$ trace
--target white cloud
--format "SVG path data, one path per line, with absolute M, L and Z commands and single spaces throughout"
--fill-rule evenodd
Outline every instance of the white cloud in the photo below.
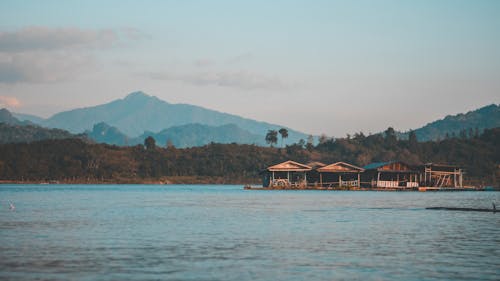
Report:
M 14 31 L 0 32 L 0 83 L 45 82 L 55 82 L 69 79 L 80 73 L 89 69 L 93 65 L 95 60 L 92 51 L 111 47 L 132 40 L 140 40 L 145 36 L 137 30 L 132 28 L 124 28 L 117 30 L 106 29 L 100 30 L 87 30 L 76 28 L 52 28 L 35 26 Z
M 9 96 L 0 96 L 0 107 L 4 107 L 15 108 L 21 106 L 21 103 L 17 98 Z

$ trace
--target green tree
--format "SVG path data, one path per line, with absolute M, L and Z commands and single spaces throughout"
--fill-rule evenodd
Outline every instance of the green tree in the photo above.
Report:
M 312 150 L 314 146 L 314 137 L 311 135 L 309 135 L 307 139 L 306 149 L 310 151 L 312 151 Z
M 151 136 L 149 136 L 145 139 L 144 144 L 147 150 L 154 150 L 156 147 L 156 143 L 155 139 Z
M 319 140 L 319 144 L 323 144 L 327 142 L 329 140 L 327 136 L 325 134 L 321 134 L 319 137 L 318 142 Z
M 267 135 L 266 133 L 265 139 L 266 143 L 270 144 L 271 147 L 273 147 L 273 144 L 277 144 L 278 139 L 277 134 L 279 133 L 275 130 L 268 130 Z
M 415 152 L 417 150 L 418 144 L 418 140 L 415 131 L 411 130 L 408 135 L 409 137 L 409 147 L 410 151 Z
M 281 147 L 283 147 L 283 143 L 284 139 L 288 137 L 288 130 L 286 128 L 282 128 L 278 131 L 281 136 Z
M 385 134 L 385 140 L 386 144 L 388 147 L 392 147 L 396 145 L 397 143 L 397 139 L 395 130 L 391 127 L 387 127 L 389 128 L 384 132 Z

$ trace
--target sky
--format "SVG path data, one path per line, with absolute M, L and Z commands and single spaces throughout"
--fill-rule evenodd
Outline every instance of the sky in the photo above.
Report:
M 402 131 L 417 128 L 450 114 L 463 113 L 493 103 L 500 104 L 500 1 L 461 0 L 379 1 L 290 0 L 210 1 L 179 0 L 175 1 L 70 1 L 17 1 L 1 0 L 0 5 L 0 106 L 16 112 L 48 117 L 60 111 L 106 103 L 138 90 L 171 103 L 186 103 L 285 126 L 311 134 L 339 137 L 357 132 L 378 133 L 390 126 Z

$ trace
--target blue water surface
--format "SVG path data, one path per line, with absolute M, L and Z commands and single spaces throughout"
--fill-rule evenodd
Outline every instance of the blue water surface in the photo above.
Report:
M 243 186 L 195 185 L 1 185 L 0 190 L 0 280 L 500 280 L 500 213 L 493 213 L 426 210 L 425 207 L 436 206 L 490 208 L 493 201 L 500 207 L 500 192 L 440 192 L 436 193 L 402 192 L 310 191 L 263 191 L 243 190 Z M 15 210 L 9 210 L 9 200 L 15 205 Z

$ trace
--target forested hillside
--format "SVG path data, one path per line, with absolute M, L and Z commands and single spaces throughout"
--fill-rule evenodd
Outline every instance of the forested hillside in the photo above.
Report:
M 175 182 L 192 183 L 196 182 L 215 183 L 258 183 L 260 179 L 259 173 L 267 166 L 289 159 L 304 163 L 311 161 L 320 161 L 326 163 L 343 161 L 362 166 L 371 162 L 399 160 L 415 164 L 430 162 L 456 164 L 466 168 L 466 179 L 476 184 L 496 184 L 500 175 L 500 128 L 485 130 L 481 136 L 466 138 L 452 138 L 437 142 L 418 142 L 413 133 L 408 140 L 397 140 L 394 130 L 390 128 L 383 134 L 367 136 L 357 134 L 351 138 L 335 139 L 322 139 L 318 146 L 296 144 L 282 148 L 270 148 L 251 145 L 225 144 L 210 144 L 206 146 L 180 149 L 171 146 L 167 148 L 158 147 L 152 138 L 146 142 L 147 146 L 120 147 L 103 144 L 90 144 L 78 139 L 52 140 L 41 141 L 30 144 L 0 144 L 0 179 L 4 181 L 40 181 L 57 180 L 65 182 Z
M 42 140 L 53 139 L 67 139 L 80 137 L 85 139 L 85 136 L 80 136 L 74 135 L 64 130 L 58 129 L 50 129 L 32 125 L 12 125 L 4 123 L 0 123 L 0 143 L 28 143 Z

